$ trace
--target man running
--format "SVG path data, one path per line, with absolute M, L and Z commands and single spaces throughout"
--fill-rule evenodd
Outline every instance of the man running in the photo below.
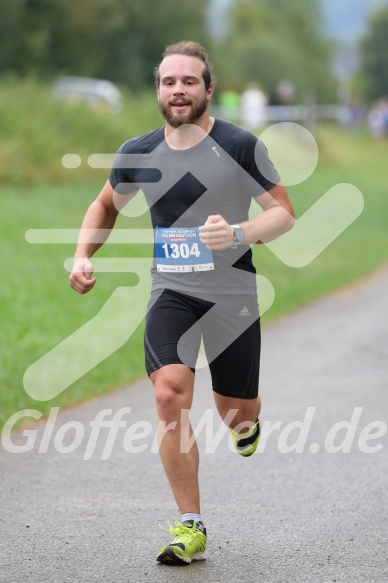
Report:
M 248 457 L 256 450 L 260 437 L 258 388 L 260 352 L 260 327 L 255 272 L 250 244 L 271 241 L 293 227 L 294 212 L 285 187 L 269 159 L 264 144 L 252 134 L 229 122 L 211 117 L 208 110 L 214 87 L 212 71 L 205 49 L 196 42 L 182 42 L 166 47 L 161 63 L 155 70 L 156 94 L 166 124 L 157 130 L 127 141 L 119 149 L 107 183 L 87 211 L 82 224 L 82 236 L 76 250 L 70 286 L 83 295 L 95 286 L 91 257 L 102 244 L 86 240 L 88 230 L 103 229 L 110 233 L 120 209 L 141 189 L 149 206 L 155 237 L 155 253 L 152 270 L 152 292 L 148 307 L 144 341 L 147 372 L 153 384 L 160 427 L 171 427 L 160 436 L 159 447 L 164 468 L 181 515 L 181 521 L 169 529 L 175 540 L 158 551 L 157 560 L 163 563 L 187 563 L 204 558 L 207 538 L 201 515 L 198 476 L 199 454 L 195 440 L 190 448 L 182 448 L 182 435 L 192 438 L 189 413 L 192 402 L 196 360 L 202 337 L 211 374 L 215 403 L 221 417 L 230 429 L 235 447 L 241 455 Z M 248 212 L 253 198 L 263 210 L 249 220 Z

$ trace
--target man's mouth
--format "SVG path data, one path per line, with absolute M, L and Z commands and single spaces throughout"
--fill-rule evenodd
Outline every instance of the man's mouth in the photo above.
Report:
M 181 110 L 185 108 L 189 105 L 190 105 L 190 102 L 180 101 L 175 101 L 177 102 L 172 102 L 171 105 L 173 107 L 177 110 Z

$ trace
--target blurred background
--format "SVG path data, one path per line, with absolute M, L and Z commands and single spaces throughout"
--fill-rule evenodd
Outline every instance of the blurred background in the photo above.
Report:
M 128 274 L 99 274 L 99 283 L 93 293 L 81 298 L 69 289 L 63 263 L 74 252 L 74 241 L 62 239 L 55 244 L 28 244 L 25 233 L 32 229 L 77 229 L 88 205 L 96 197 L 109 172 L 90 168 L 87 157 L 95 153 L 114 153 L 124 140 L 162 126 L 154 94 L 153 72 L 166 45 L 184 39 L 198 40 L 207 47 L 218 80 L 212 106 L 213 113 L 247 127 L 258 134 L 278 121 L 296 121 L 312 131 L 319 147 L 319 164 L 309 180 L 288 189 L 299 217 L 332 186 L 342 181 L 357 185 L 365 197 L 364 214 L 312 264 L 300 270 L 287 268 L 265 248 L 256 251 L 258 271 L 275 285 L 276 301 L 267 316 L 268 320 L 369 273 L 388 260 L 386 174 L 388 123 L 388 2 L 384 0 L 184 0 L 66 0 L 4 0 L 0 20 L 0 161 L 2 285 L 0 295 L 1 333 L 0 420 L 1 424 L 14 412 L 28 406 L 44 411 L 54 404 L 63 406 L 75 403 L 144 375 L 141 326 L 128 344 L 80 379 L 54 402 L 36 403 L 23 390 L 24 370 L 98 312 L 118 285 L 132 285 Z M 101 256 L 120 257 L 150 255 L 147 246 L 111 246 L 100 251 Z M 120 217 L 119 228 L 149 226 L 147 215 L 130 220 Z
M 213 102 L 214 113 L 255 129 L 256 121 L 246 118 L 250 103 L 264 108 L 260 117 L 272 122 L 285 120 L 304 121 L 309 117 L 311 129 L 315 120 L 336 120 L 345 125 L 365 124 L 376 138 L 387 135 L 388 39 L 388 3 L 384 0 L 294 0 L 197 0 L 171 0 L 156 3 L 149 0 L 22 0 L 15 2 L 7 0 L 3 3 L 0 25 L 1 50 L 0 55 L 0 129 L 7 142 L 1 149 L 0 181 L 9 182 L 69 179 L 68 173 L 58 163 L 58 155 L 65 150 L 71 132 L 78 133 L 78 150 L 87 152 L 90 145 L 89 133 L 95 123 L 94 149 L 103 148 L 115 151 L 118 141 L 153 128 L 160 122 L 156 109 L 150 106 L 153 90 L 153 69 L 158 62 L 165 45 L 183 39 L 196 39 L 207 47 L 213 61 L 218 81 Z M 122 115 L 126 122 L 111 118 L 108 132 L 104 131 L 104 141 L 100 143 L 101 117 L 86 114 L 84 133 L 73 109 L 59 107 L 51 97 L 61 97 L 74 104 L 85 100 L 96 109 Z M 117 138 L 117 127 L 124 131 Z
M 2 75 L 33 76 L 46 80 L 62 73 L 106 78 L 135 90 L 152 86 L 152 70 L 165 45 L 182 38 L 195 38 L 209 46 L 216 64 L 221 87 L 231 83 L 240 91 L 246 83 L 258 77 L 268 92 L 273 91 L 279 79 L 288 78 L 296 85 L 296 97 L 300 97 L 304 90 L 314 88 L 323 101 L 334 98 L 337 85 L 352 85 L 352 78 L 361 64 L 363 80 L 372 81 L 371 61 L 375 63 L 374 73 L 378 75 L 376 58 L 384 47 L 376 38 L 374 44 L 371 38 L 380 33 L 382 43 L 384 10 L 377 10 L 387 4 L 382 0 L 311 0 L 297 0 L 291 3 L 283 0 L 199 0 L 195 5 L 187 0 L 169 0 L 163 4 L 137 0 L 69 0 L 65 3 L 54 0 L 21 0 L 3 3 L 0 29 L 2 45 L 0 69 Z M 376 80 L 372 88 L 362 87 L 364 98 L 380 97 Z M 331 75 L 334 63 L 335 80 Z

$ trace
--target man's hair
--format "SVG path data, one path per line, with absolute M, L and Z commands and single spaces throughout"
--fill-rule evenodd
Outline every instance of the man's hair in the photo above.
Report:
M 182 41 L 177 43 L 166 46 L 166 47 L 162 55 L 162 60 L 154 70 L 155 84 L 157 89 L 160 84 L 160 79 L 159 68 L 164 58 L 174 55 L 184 55 L 200 59 L 204 64 L 203 77 L 206 89 L 215 84 L 215 80 L 211 64 L 205 49 L 199 43 L 192 41 Z

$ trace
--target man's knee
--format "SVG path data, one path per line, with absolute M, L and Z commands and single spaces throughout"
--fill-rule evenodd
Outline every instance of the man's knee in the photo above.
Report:
M 160 418 L 169 423 L 171 420 L 175 420 L 175 414 L 179 409 L 179 394 L 175 391 L 173 387 L 167 383 L 155 387 L 155 396 L 158 413 Z M 169 418 L 173 415 L 173 419 Z
M 159 418 L 167 423 L 180 420 L 181 410 L 190 408 L 192 399 L 192 387 L 193 383 L 191 377 L 186 372 L 173 366 L 169 367 L 163 367 L 151 375 L 151 379 L 154 385 L 155 397 Z

